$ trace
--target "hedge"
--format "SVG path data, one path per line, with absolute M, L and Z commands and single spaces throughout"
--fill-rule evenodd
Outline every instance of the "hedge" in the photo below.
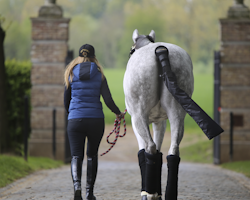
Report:
M 23 138 L 24 120 L 24 97 L 26 94 L 30 100 L 31 79 L 30 81 L 31 66 L 31 62 L 27 61 L 18 61 L 14 59 L 5 61 L 6 75 L 6 93 L 7 107 L 8 131 L 8 136 L 7 134 L 8 142 L 7 147 L 16 153 L 21 153 L 22 151 Z

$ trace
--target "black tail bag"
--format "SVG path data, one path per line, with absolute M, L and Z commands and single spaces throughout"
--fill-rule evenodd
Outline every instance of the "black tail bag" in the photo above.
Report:
M 168 49 L 164 46 L 158 46 L 155 51 L 155 53 L 161 64 L 162 68 L 162 77 L 164 81 L 165 84 L 170 92 L 173 96 L 183 108 L 194 120 L 206 135 L 209 139 L 211 139 L 217 136 L 223 132 L 224 130 L 212 119 L 208 116 L 206 112 L 195 103 L 183 90 L 179 88 L 177 84 L 177 80 L 175 74 L 172 72 L 170 64 L 168 57 Z

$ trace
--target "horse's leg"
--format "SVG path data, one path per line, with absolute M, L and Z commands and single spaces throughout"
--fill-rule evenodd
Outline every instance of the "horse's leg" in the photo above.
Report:
M 138 112 L 135 116 L 135 113 L 131 118 L 133 129 L 138 141 L 139 149 L 141 149 L 145 148 L 145 151 L 150 154 L 155 154 L 156 152 L 156 145 L 153 140 L 150 133 L 149 129 L 148 120 L 146 116 L 142 114 L 139 114 L 142 112 Z
M 178 117 L 180 118 L 175 118 L 171 119 L 170 117 L 171 131 L 171 144 L 167 158 L 168 173 L 168 177 L 165 194 L 165 200 L 177 200 L 178 192 L 178 175 L 180 159 L 179 154 L 179 145 L 182 139 L 184 130 L 184 117 Z
M 162 165 L 163 161 L 162 160 L 162 153 L 160 151 L 164 136 L 166 128 L 166 121 L 164 120 L 162 121 L 153 123 L 152 125 L 153 127 L 154 137 L 154 141 L 156 145 L 157 151 L 157 168 L 156 172 L 157 172 L 156 178 L 157 176 L 157 180 L 156 184 L 157 186 L 158 200 L 159 200 L 163 199 L 161 198 L 162 192 L 161 187 L 161 183 Z
M 138 157 L 142 180 L 142 188 L 141 192 L 142 200 L 151 200 L 156 198 L 157 194 L 155 194 L 156 192 L 156 187 L 155 183 L 156 175 L 156 161 L 157 157 L 156 150 L 156 146 L 151 136 L 148 125 L 148 121 L 147 117 L 142 117 L 146 115 L 144 115 L 137 111 L 136 115 L 132 115 L 131 119 L 134 132 L 137 138 L 139 147 Z
M 154 141 L 156 145 L 156 149 L 160 152 L 160 151 L 162 144 L 164 136 L 164 135 L 166 128 L 166 122 L 164 119 L 163 121 L 157 122 L 152 123 L 153 130 L 154 134 Z
M 138 155 L 138 159 L 141 175 L 141 192 L 142 200 L 147 200 L 147 198 L 146 194 L 144 194 L 146 190 L 145 187 L 145 179 L 146 169 L 145 152 L 145 143 L 141 136 L 139 134 L 137 130 L 136 126 L 133 122 L 136 120 L 132 120 L 131 119 L 134 132 L 137 139 L 138 144 L 139 148 Z M 131 118 L 133 119 L 133 117 Z
M 184 119 L 185 113 L 184 116 L 177 116 L 169 117 L 169 121 L 171 126 L 171 144 L 168 153 L 168 155 L 174 155 L 178 156 L 180 155 L 179 150 L 179 145 L 183 137 L 184 131 Z
M 167 158 L 168 174 L 167 184 L 165 194 L 165 200 L 177 200 L 178 190 L 178 175 L 180 159 L 179 154 L 179 145 L 183 137 L 184 129 L 184 120 L 186 113 L 179 103 L 176 101 L 165 85 L 164 84 L 162 88 L 161 105 L 162 107 L 166 112 L 169 120 L 171 132 L 171 143 Z
M 182 139 L 184 130 L 184 124 L 185 112 L 181 107 L 180 109 L 180 105 L 176 103 L 172 104 L 170 113 L 169 111 L 168 115 L 171 128 L 171 143 L 167 158 L 168 174 L 167 184 L 165 194 L 165 200 L 177 200 L 178 192 L 178 175 L 180 159 L 179 154 L 180 156 L 179 149 L 179 145 Z

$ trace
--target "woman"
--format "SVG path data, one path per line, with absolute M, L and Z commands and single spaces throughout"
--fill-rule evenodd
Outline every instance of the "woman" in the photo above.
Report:
M 105 103 L 111 111 L 115 113 L 117 118 L 123 117 L 124 115 L 115 104 L 113 100 L 105 77 L 101 66 L 95 56 L 95 52 L 94 47 L 88 44 L 84 44 L 79 50 L 79 57 L 75 58 L 67 67 L 64 74 L 65 82 L 64 102 L 65 108 L 68 113 L 68 124 L 67 129 L 71 152 L 72 159 L 71 162 L 71 171 L 74 187 L 74 200 L 81 200 L 81 180 L 82 164 L 84 156 L 85 138 L 87 137 L 88 141 L 87 146 L 87 166 L 86 189 L 86 200 L 94 200 L 96 199 L 93 193 L 93 189 L 96 177 L 98 165 L 98 153 L 99 145 L 103 136 L 104 130 L 104 115 L 102 109 L 102 105 L 100 101 L 100 95 L 102 95 Z

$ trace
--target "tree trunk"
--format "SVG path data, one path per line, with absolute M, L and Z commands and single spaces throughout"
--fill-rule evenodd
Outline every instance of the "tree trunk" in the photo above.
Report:
M 6 151 L 7 149 L 7 116 L 6 99 L 6 95 L 5 91 L 6 89 L 6 85 L 5 78 L 6 80 L 5 65 L 4 45 L 4 43 L 5 33 L 0 24 L 0 153 L 2 153 Z

